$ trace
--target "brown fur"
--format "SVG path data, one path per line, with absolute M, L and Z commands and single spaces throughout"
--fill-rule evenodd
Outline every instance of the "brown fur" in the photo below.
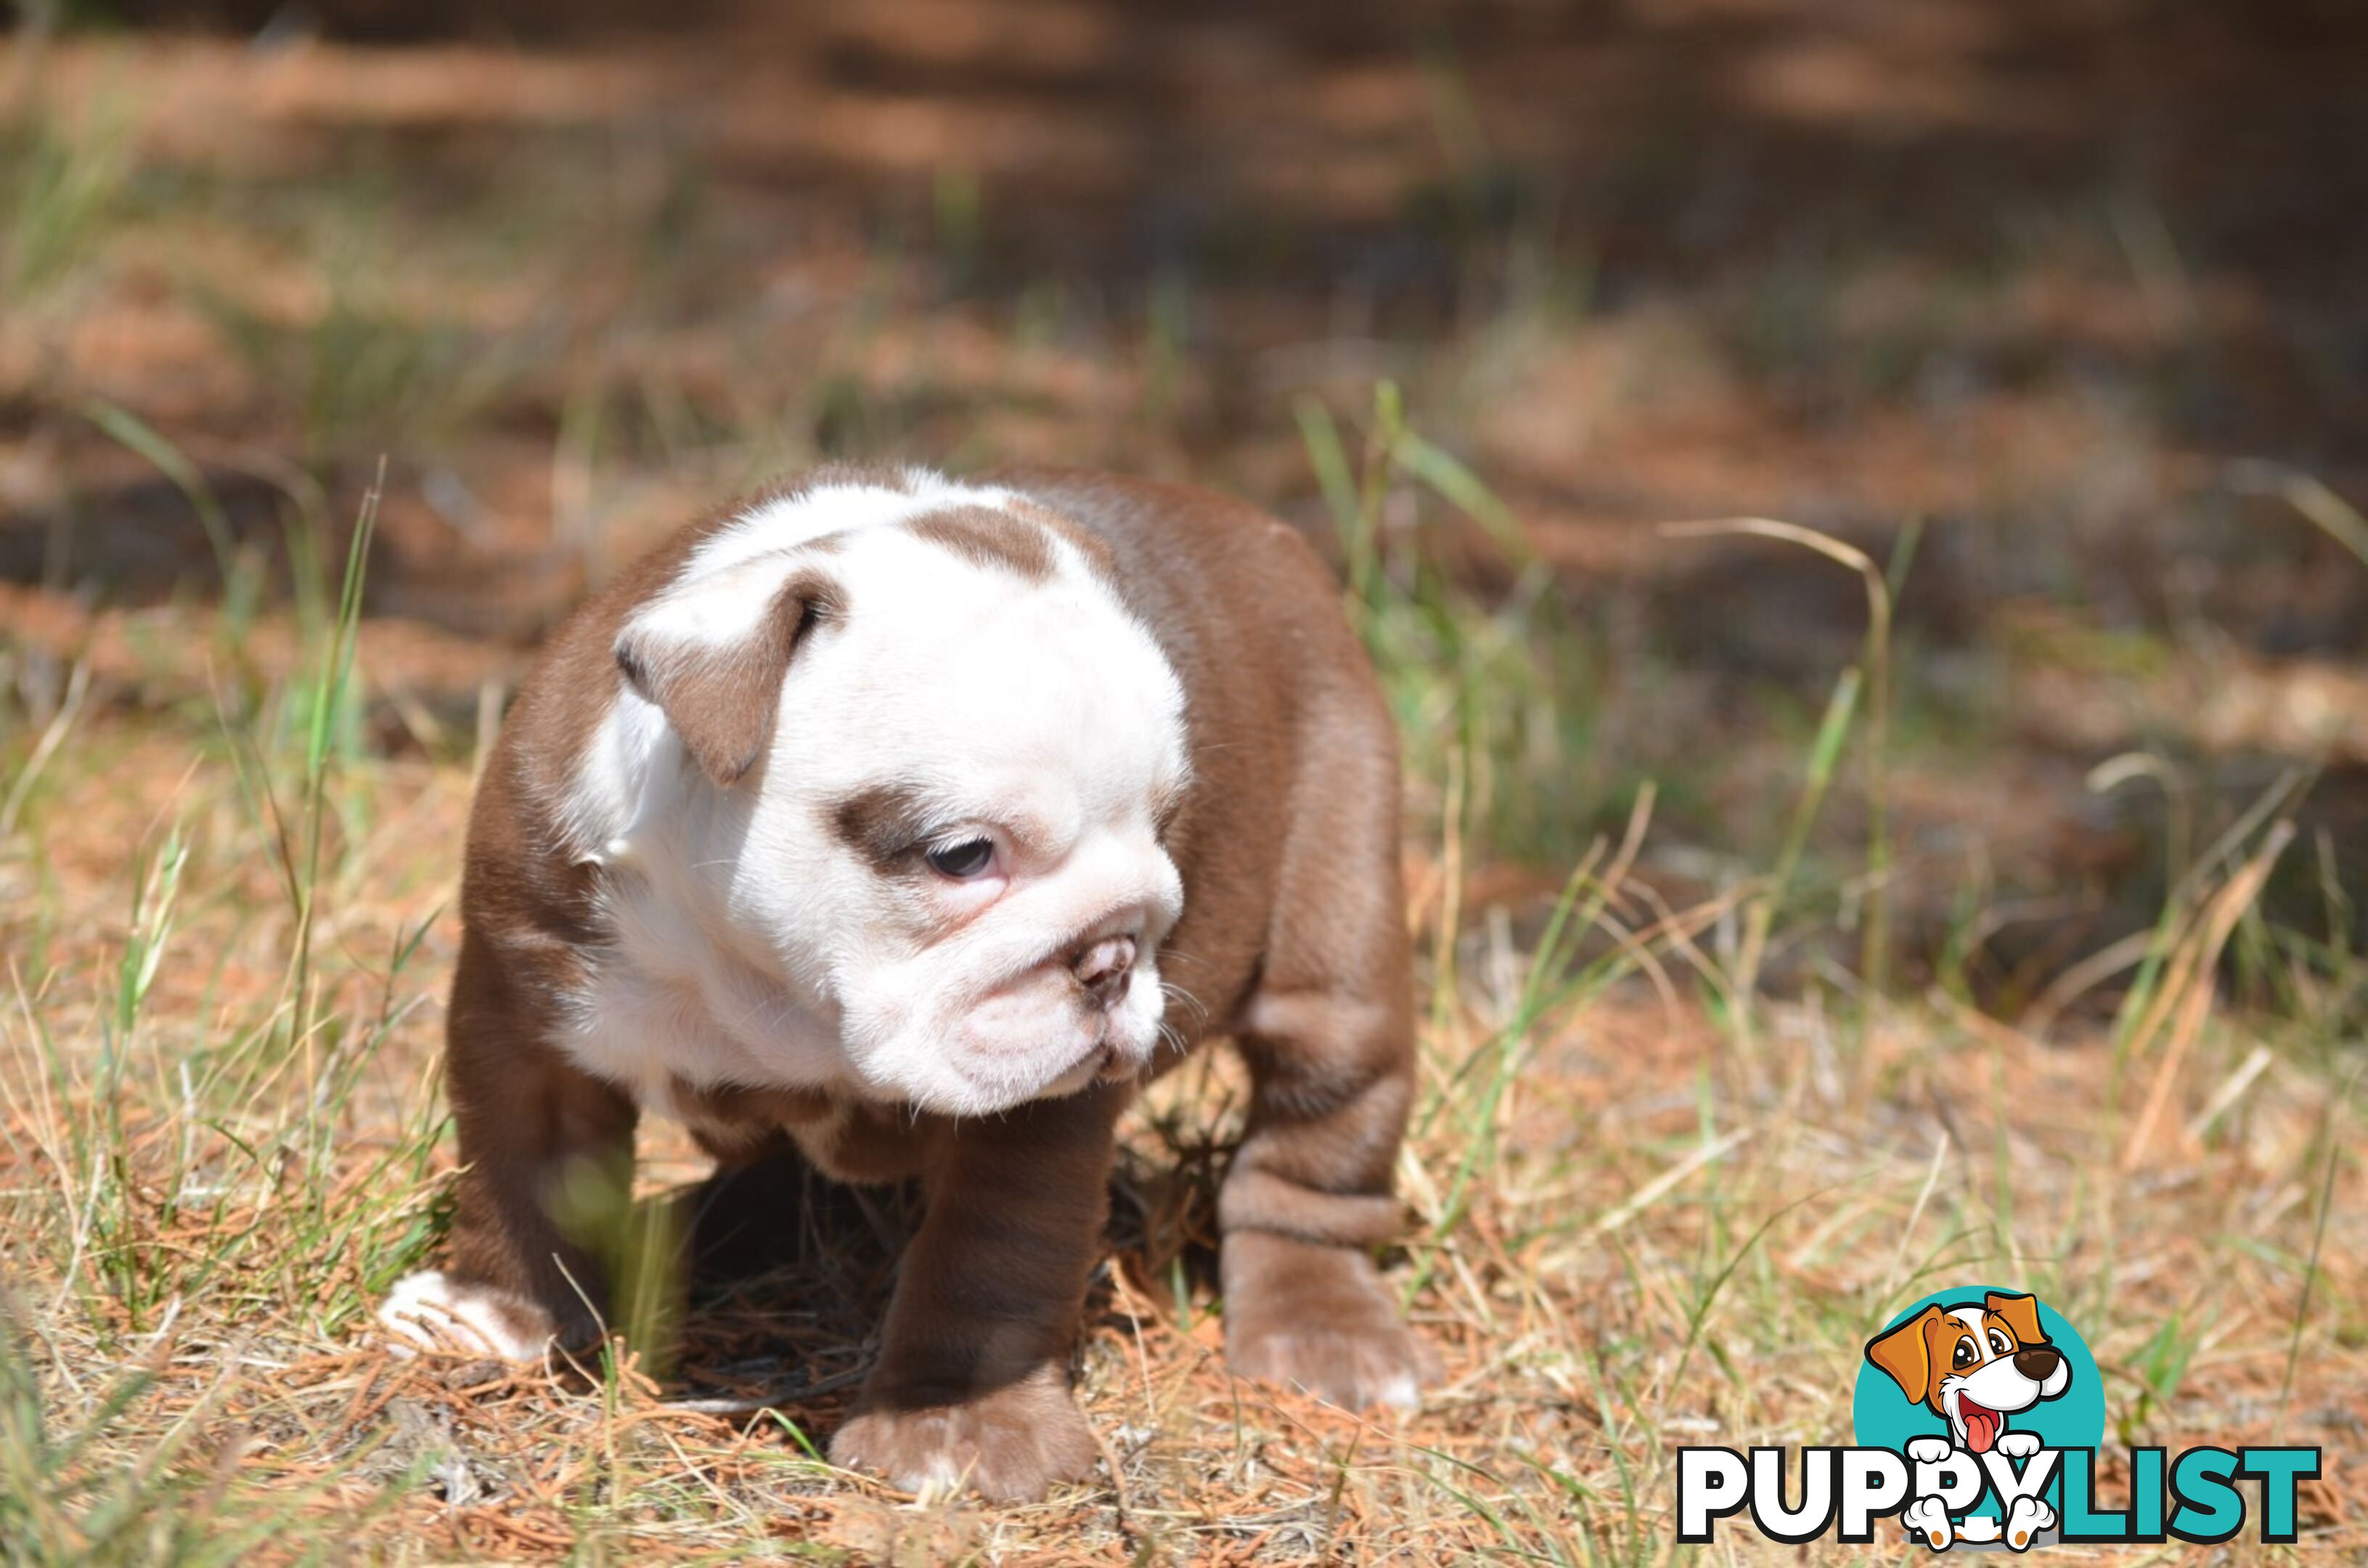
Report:
M 844 844 L 861 854 L 883 875 L 895 873 L 920 842 L 920 831 L 927 819 L 916 789 L 889 784 L 861 791 L 840 801 L 833 814 L 833 826 Z
M 794 574 L 780 587 L 754 636 L 724 651 L 687 657 L 653 658 L 628 626 L 613 647 L 619 667 L 637 692 L 661 709 L 687 748 L 717 785 L 734 785 L 754 766 L 775 730 L 780 687 L 795 648 L 813 623 L 844 610 L 838 585 L 824 573 L 810 568 Z
M 1371 1403 L 1430 1372 L 1430 1354 L 1401 1324 L 1367 1250 L 1399 1224 L 1390 1177 L 1411 1096 L 1412 994 L 1398 861 L 1398 771 L 1390 720 L 1327 570 L 1292 529 L 1244 505 L 1195 490 L 1081 474 L 1027 471 L 993 477 L 1030 498 L 1016 509 L 1082 547 L 1166 650 L 1185 687 L 1192 785 L 1167 811 L 1165 841 L 1187 889 L 1184 914 L 1161 949 L 1173 1035 L 1157 1071 L 1211 1035 L 1232 1034 L 1254 1075 L 1249 1126 L 1221 1199 L 1228 1357 L 1239 1371 L 1301 1384 L 1347 1405 Z M 833 1455 L 908 1478 L 943 1464 L 992 1497 L 1026 1498 L 1088 1469 L 1096 1445 L 1065 1392 L 1064 1369 L 1087 1278 L 1099 1252 L 1114 1125 L 1132 1088 L 1101 1084 L 1068 1098 L 965 1122 L 793 1096 L 702 1089 L 683 1108 L 719 1157 L 747 1157 L 779 1129 L 833 1176 L 864 1181 L 922 1174 L 928 1215 L 905 1258 L 874 1370 Z M 473 817 L 463 891 L 464 941 L 450 1023 L 450 1086 L 464 1163 L 450 1271 L 580 1328 L 590 1321 L 571 1278 L 597 1296 L 599 1281 L 548 1217 L 553 1188 L 587 1168 L 619 1180 L 630 1159 L 633 1107 L 567 1062 L 543 1031 L 600 940 L 592 869 L 564 862 L 551 812 L 617 687 L 610 650 L 625 615 L 670 579 L 715 519 L 687 529 L 582 609 L 554 638 L 493 751 Z M 759 646 L 737 670 L 642 673 L 721 785 L 740 778 L 762 744 L 750 721 L 795 653 L 789 596 Z M 1030 571 L 1027 525 L 962 511 L 913 525 L 919 534 L 1004 569 Z M 843 824 L 866 843 L 893 801 Z M 798 602 L 830 604 L 825 584 L 806 581 Z
M 1049 580 L 1055 566 L 1052 541 L 1044 527 L 985 506 L 963 506 L 929 514 L 904 525 L 915 536 L 951 550 L 975 564 L 1008 571 L 1030 583 Z

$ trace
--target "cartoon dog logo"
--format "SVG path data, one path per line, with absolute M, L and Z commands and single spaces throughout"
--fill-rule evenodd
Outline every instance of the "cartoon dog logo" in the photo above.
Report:
M 1909 1402 L 1924 1405 L 1947 1423 L 1951 1439 L 1919 1437 L 1907 1443 L 1908 1458 L 1931 1463 L 1945 1460 L 1953 1446 L 1977 1458 L 1995 1449 L 2009 1460 L 2026 1460 L 2044 1446 L 2037 1433 L 2009 1431 L 2009 1416 L 2062 1395 L 2072 1380 L 2069 1361 L 2044 1335 L 2033 1295 L 1990 1292 L 1978 1302 L 1936 1303 L 1867 1343 L 1865 1357 L 1896 1384 Z M 1954 1531 L 1937 1499 L 1921 1499 L 1902 1518 L 1941 1550 L 1952 1533 L 1970 1540 L 1987 1534 L 1996 1521 L 1970 1519 Z M 2021 1499 L 2004 1523 L 2003 1534 L 2018 1550 L 2055 1522 L 2053 1509 L 2035 1499 Z

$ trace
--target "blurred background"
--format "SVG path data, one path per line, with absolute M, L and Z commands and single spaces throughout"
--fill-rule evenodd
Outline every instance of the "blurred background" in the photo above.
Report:
M 1109 466 L 1235 490 L 1304 526 L 1342 564 L 1409 732 L 1418 839 L 1517 908 L 1647 806 L 1641 878 L 1686 904 L 1782 860 L 1799 928 L 1768 955 L 1770 978 L 1876 963 L 2009 1016 L 2077 999 L 2051 986 L 2071 964 L 2147 929 L 2223 829 L 2273 794 L 2298 824 L 2262 906 L 2312 941 L 2344 943 L 2368 853 L 2368 22 L 2349 0 L 1616 0 L 1129 6 L 1095 0 L 741 1 L 20 0 L 0 76 L 0 717 L 19 756 L 71 695 L 99 710 L 188 719 L 268 690 L 331 604 L 365 491 L 383 465 L 366 578 L 358 745 L 465 761 L 534 642 L 586 589 L 666 528 L 734 491 L 823 457 Z M 1662 525 L 1776 518 L 1820 540 Z

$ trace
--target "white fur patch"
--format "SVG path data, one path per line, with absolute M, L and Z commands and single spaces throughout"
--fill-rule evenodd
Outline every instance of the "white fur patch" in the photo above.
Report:
M 760 504 L 700 542 L 673 583 L 637 608 L 625 626 L 647 645 L 689 652 L 730 644 L 752 632 L 787 575 L 802 559 L 799 551 L 824 536 L 861 534 L 956 507 L 973 506 L 1000 509 L 1013 498 L 1006 489 L 961 485 L 926 470 L 906 470 L 907 490 L 850 483 L 815 486 Z
M 502 1292 L 452 1281 L 440 1271 L 416 1272 L 398 1282 L 377 1316 L 389 1335 L 393 1354 L 407 1358 L 424 1351 L 492 1356 L 510 1361 L 529 1362 L 541 1359 L 552 1335 L 541 1312 Z
M 700 543 L 674 584 L 634 613 L 633 636 L 657 658 L 698 653 L 753 630 L 790 574 L 812 566 L 832 578 L 845 607 L 803 642 L 790 664 L 770 751 L 740 785 L 719 789 L 690 765 L 658 708 L 624 690 L 588 748 L 559 813 L 573 855 L 604 868 L 603 907 L 613 935 L 571 1008 L 562 1044 L 579 1063 L 664 1112 L 675 1079 L 697 1085 L 824 1089 L 958 1114 L 988 1113 L 1085 1085 L 1105 1045 L 1123 1066 L 1148 1062 L 1163 1007 L 1155 948 L 1181 911 L 1181 882 L 1156 838 L 1156 804 L 1186 780 L 1182 687 L 1156 642 L 1066 540 L 1051 535 L 1055 571 L 1041 582 L 981 563 L 894 525 L 956 506 L 1008 507 L 1014 494 L 913 472 L 910 489 L 828 484 L 760 506 Z M 888 786 L 904 791 L 936 831 L 985 834 L 1000 846 L 992 886 L 884 872 L 842 837 L 837 804 Z M 1093 931 L 1137 937 L 1135 971 L 1104 1022 L 1080 1017 L 1073 986 L 1050 966 Z
M 973 506 L 1001 509 L 1013 499 L 1012 492 L 1000 487 L 966 485 L 924 467 L 909 467 L 903 471 L 904 489 L 850 482 L 815 486 L 762 503 L 705 540 L 694 551 L 680 579 L 686 583 L 827 535 L 867 531 L 956 507 Z

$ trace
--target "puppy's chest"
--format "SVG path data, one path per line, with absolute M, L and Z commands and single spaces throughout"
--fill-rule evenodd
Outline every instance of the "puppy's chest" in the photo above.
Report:
M 789 1138 L 818 1166 L 841 1180 L 894 1179 L 917 1167 L 918 1153 L 900 1132 L 907 1118 L 868 1105 L 849 1081 L 835 1040 L 836 1021 L 818 1014 L 677 905 L 628 876 L 605 888 L 602 903 L 610 938 L 588 955 L 583 979 L 568 1000 L 561 1045 L 578 1067 L 625 1090 L 643 1110 L 677 1120 L 720 1160 L 752 1159 Z

